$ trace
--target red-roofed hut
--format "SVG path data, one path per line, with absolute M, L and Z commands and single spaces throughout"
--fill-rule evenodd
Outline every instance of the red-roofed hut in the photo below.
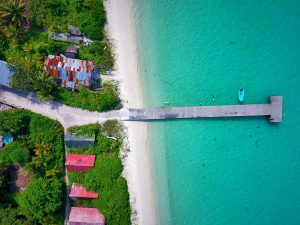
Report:
M 72 225 L 105 225 L 105 218 L 97 208 L 93 208 L 77 207 L 72 207 L 71 210 L 69 218 L 69 224 Z
M 86 172 L 90 169 L 94 167 L 95 157 L 97 156 L 93 155 L 89 155 L 75 154 L 67 154 L 66 158 L 66 162 L 65 164 L 67 171 L 74 172 L 79 171 Z
M 70 193 L 69 192 L 69 197 L 73 199 L 74 200 L 80 199 L 87 200 L 94 199 L 98 198 L 98 193 L 94 192 L 90 192 L 86 190 L 83 186 L 75 183 L 73 183 Z

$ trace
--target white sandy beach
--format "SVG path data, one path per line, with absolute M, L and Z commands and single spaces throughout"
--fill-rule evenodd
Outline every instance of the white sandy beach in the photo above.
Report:
M 115 54 L 117 55 L 116 70 L 112 76 L 120 81 L 121 96 L 124 101 L 124 106 L 136 108 L 144 106 L 142 91 L 137 69 L 137 60 L 136 45 L 134 21 L 131 12 L 131 0 L 110 0 L 104 2 L 107 14 L 107 19 L 108 23 L 107 28 L 110 37 L 114 40 L 115 48 Z M 124 175 L 128 182 L 128 186 L 130 194 L 130 200 L 132 208 L 138 214 L 133 215 L 132 224 L 149 225 L 157 224 L 157 219 L 154 201 L 153 184 L 151 170 L 151 164 L 149 154 L 149 149 L 147 139 L 147 124 L 142 122 L 125 122 L 128 129 L 128 137 L 130 152 L 124 162 Z

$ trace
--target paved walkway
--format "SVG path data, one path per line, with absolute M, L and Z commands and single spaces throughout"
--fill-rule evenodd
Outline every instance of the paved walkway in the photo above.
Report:
M 67 106 L 51 100 L 41 101 L 36 97 L 32 94 L 28 93 L 23 93 L 17 92 L 9 88 L 0 85 L 0 102 L 13 106 L 13 107 L 27 109 L 39 114 L 41 114 L 55 120 L 57 120 L 62 124 L 65 129 L 71 126 L 82 125 L 99 122 L 104 122 L 105 120 L 112 119 L 127 120 L 129 116 L 129 109 L 123 109 L 115 111 L 105 112 L 107 113 L 91 112 L 89 111 Z
M 141 121 L 167 119 L 192 118 L 219 117 L 230 117 L 253 116 L 269 116 L 271 122 L 281 122 L 282 118 L 282 96 L 271 96 L 270 99 L 271 103 L 269 104 L 232 105 L 216 106 L 204 106 L 182 107 L 159 108 L 153 109 L 124 109 L 102 113 L 89 111 L 67 106 L 51 100 L 41 101 L 32 94 L 21 93 L 7 87 L 0 85 L 0 102 L 19 108 L 24 108 L 58 121 L 63 125 L 65 129 L 71 126 L 82 125 L 99 122 L 103 122 L 109 119 L 115 119 L 127 121 Z
M 144 121 L 151 120 L 171 119 L 188 118 L 199 118 L 222 117 L 238 117 L 261 116 L 269 116 L 270 122 L 281 122 L 282 118 L 282 96 L 270 96 L 270 104 L 249 104 L 231 105 L 209 106 L 202 106 L 180 107 L 159 108 L 149 109 L 129 109 L 129 120 L 131 121 L 146 120 Z

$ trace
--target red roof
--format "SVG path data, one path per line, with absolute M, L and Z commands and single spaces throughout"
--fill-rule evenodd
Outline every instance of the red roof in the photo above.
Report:
M 66 86 L 74 88 L 78 83 L 79 80 L 81 85 L 90 86 L 92 81 L 92 73 L 94 69 L 94 65 L 93 62 L 86 60 L 82 60 L 70 58 L 68 58 L 62 55 L 58 56 L 52 55 L 47 55 L 49 56 L 45 58 L 44 65 L 44 70 L 48 72 L 51 76 L 56 78 L 62 81 L 69 81 Z M 77 50 L 75 49 L 70 49 L 70 51 Z
M 97 156 L 93 155 L 89 155 L 75 154 L 67 154 L 66 158 L 66 162 L 65 165 L 68 171 L 86 171 L 89 169 L 94 167 L 95 157 Z
M 55 66 L 57 70 L 57 67 L 68 70 L 69 71 L 77 71 L 84 72 L 89 74 L 93 71 L 94 67 L 94 66 L 93 62 L 86 60 L 75 59 L 64 57 L 66 56 L 59 56 L 49 55 L 49 56 L 45 58 L 44 65 L 48 70 L 50 67 L 51 66 Z
M 69 194 L 69 197 L 74 198 L 82 198 L 89 199 L 98 198 L 98 193 L 94 192 L 90 192 L 86 190 L 83 186 L 79 185 L 80 184 L 73 183 L 71 190 Z
M 72 207 L 71 210 L 69 218 L 69 224 L 72 225 L 105 225 L 105 218 L 97 208 L 93 208 L 77 207 Z

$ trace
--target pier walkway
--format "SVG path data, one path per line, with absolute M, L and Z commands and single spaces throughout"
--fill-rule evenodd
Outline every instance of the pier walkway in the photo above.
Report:
M 144 109 L 129 109 L 129 120 L 135 121 L 142 120 L 153 120 L 168 119 L 191 118 L 228 117 L 259 116 L 269 116 L 270 122 L 282 122 L 282 96 L 270 96 L 270 104 L 259 104 L 237 105 L 208 106 L 177 107 L 164 108 Z
M 37 113 L 59 121 L 66 129 L 71 126 L 88 124 L 90 123 L 103 122 L 110 119 L 116 119 L 126 121 L 143 121 L 169 119 L 192 118 L 221 117 L 269 116 L 270 122 L 282 122 L 282 96 L 270 96 L 270 104 L 231 105 L 215 106 L 203 106 L 181 107 L 158 108 L 150 109 L 130 109 L 124 108 L 120 110 L 105 112 L 102 113 L 89 111 L 67 106 L 51 100 L 41 101 L 32 94 L 18 92 L 10 88 L 0 85 L 0 102 L 13 107 L 27 109 Z

